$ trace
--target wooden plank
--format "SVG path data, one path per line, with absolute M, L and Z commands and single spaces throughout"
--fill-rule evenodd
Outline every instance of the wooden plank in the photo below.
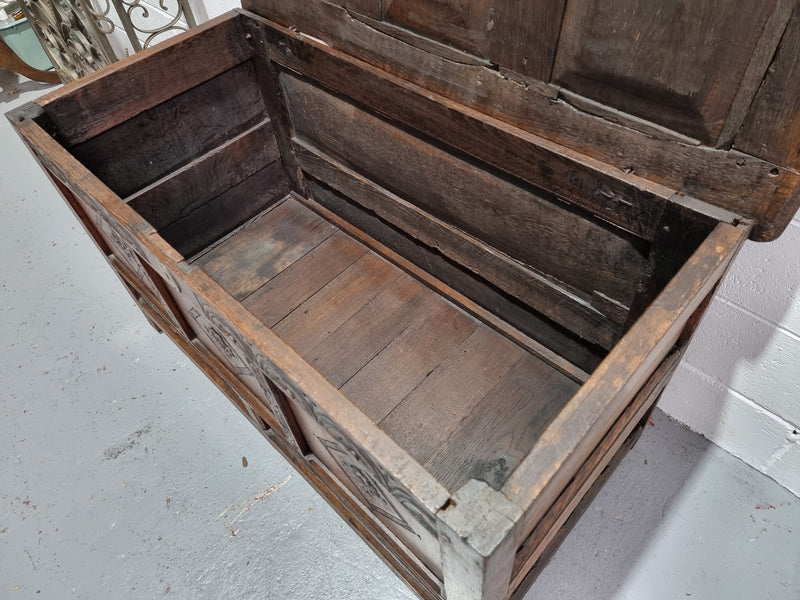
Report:
M 383 0 L 337 0 L 337 3 L 346 8 L 368 16 L 375 19 L 380 19 L 383 11 Z
M 720 0 L 682 5 L 661 6 L 644 4 L 638 0 L 575 0 L 567 4 L 553 75 L 554 81 L 575 92 L 623 111 L 658 123 L 708 144 L 716 142 L 767 20 L 775 6 L 777 0 Z
M 628 180 L 664 198 L 652 185 L 659 184 L 757 221 L 752 233 L 753 239 L 772 239 L 788 224 L 793 212 L 771 227 L 765 214 L 770 204 L 788 202 L 800 181 L 798 172 L 740 152 L 714 149 L 640 132 L 636 121 L 608 119 L 582 111 L 559 99 L 557 88 L 544 86 L 534 80 L 502 74 L 484 66 L 447 59 L 404 42 L 349 17 L 346 11 L 322 0 L 287 2 L 283 0 L 246 0 L 245 7 L 318 38 L 396 76 L 426 88 L 430 91 L 539 136 L 579 154 L 603 162 L 610 173 L 628 174 Z M 248 27 L 257 30 L 272 26 L 263 18 L 248 13 Z M 778 174 L 769 175 L 775 167 Z
M 275 333 L 287 341 L 298 354 L 305 355 L 333 331 L 339 327 L 399 277 L 401 276 L 401 271 L 374 253 L 367 253 L 274 326 Z
M 429 311 L 424 314 L 398 336 L 342 386 L 341 390 L 349 398 L 373 421 L 380 422 L 415 388 L 432 372 L 470 335 L 474 332 L 478 323 L 440 298 Z
M 754 98 L 765 76 L 788 23 L 795 4 L 794 0 L 778 0 L 762 31 L 759 41 L 752 54 L 746 71 L 734 98 L 723 128 L 716 143 L 716 147 L 730 148 L 734 138 L 741 127 Z
M 644 268 L 644 258 L 638 244 L 619 234 L 619 229 L 574 214 L 549 200 L 515 185 L 426 142 L 306 82 L 289 75 L 282 75 L 281 79 L 297 137 L 313 144 L 340 162 L 430 214 L 549 276 L 590 294 L 596 291 L 626 305 L 632 300 L 638 279 Z M 581 254 L 574 251 L 577 244 L 582 248 Z
M 253 51 L 245 41 L 240 15 L 230 13 L 207 22 L 187 32 L 110 65 L 100 72 L 87 75 L 38 100 L 57 129 L 59 139 L 69 146 L 85 141 L 207 81 L 249 59 Z
M 73 155 L 121 197 L 125 197 L 152 183 L 171 171 L 188 163 L 263 120 L 266 115 L 263 102 L 255 81 L 255 74 L 251 61 L 240 65 L 126 121 L 117 126 L 71 148 Z
M 529 454 L 510 476 L 502 490 L 505 495 L 525 510 L 525 516 L 517 531 L 519 544 L 523 541 L 609 429 L 675 343 L 688 319 L 720 278 L 749 233 L 748 226 L 734 226 L 719 224 L 711 234 L 566 406 L 546 429 Z
M 603 218 L 647 239 L 669 192 L 640 178 L 630 176 L 517 128 L 491 118 L 466 106 L 458 105 L 415 85 L 305 38 L 298 38 L 290 32 L 264 28 L 269 41 L 268 57 L 285 67 L 309 77 L 352 100 L 367 106 L 373 111 L 437 139 L 463 152 L 578 206 L 599 212 Z M 293 83 L 289 77 L 281 77 L 283 83 Z
M 565 290 L 552 281 L 487 245 L 423 211 L 330 158 L 317 149 L 299 140 L 294 143 L 295 153 L 303 170 L 311 176 L 322 181 L 388 222 L 476 274 L 532 308 L 591 342 L 609 348 L 621 337 L 621 329 L 613 323 L 619 319 L 624 323 L 627 313 L 611 312 L 606 316 L 602 311 L 608 309 L 608 303 L 600 301 L 597 295 L 582 297 L 580 291 L 575 289 Z
M 555 57 L 565 0 L 549 0 L 542 2 L 518 2 L 511 0 L 477 0 L 468 4 L 454 0 L 446 0 L 439 2 L 429 2 L 422 0 L 386 0 L 385 19 L 441 42 L 447 43 L 506 68 L 548 82 Z
M 335 232 L 335 228 L 308 209 L 291 200 L 284 200 L 246 224 L 234 234 L 208 252 L 198 257 L 193 263 L 200 267 L 229 293 L 239 300 L 244 299 L 276 275 L 323 242 Z
M 366 253 L 366 247 L 355 242 L 341 232 L 337 232 L 267 282 L 243 301 L 244 306 L 266 325 L 271 327 L 295 309 Z
M 601 348 L 589 345 L 567 330 L 559 327 L 480 279 L 438 253 L 424 246 L 403 232 L 386 224 L 374 215 L 362 209 L 334 191 L 309 178 L 308 185 L 316 201 L 307 201 L 313 209 L 402 268 L 501 333 L 542 358 L 577 381 L 585 381 L 585 373 L 594 369 L 605 354 Z
M 265 120 L 177 170 L 125 199 L 132 207 L 157 229 L 162 229 L 211 199 L 219 195 L 279 158 L 279 153 L 269 121 Z
M 480 326 L 379 423 L 380 427 L 419 462 L 424 465 L 484 396 L 524 355 L 524 351 L 486 326 Z
M 800 8 L 794 3 L 794 11 L 762 85 L 751 106 L 743 126 L 734 140 L 734 145 L 737 149 L 773 162 L 779 165 L 800 167 L 800 108 L 796 99 L 800 96 Z
M 280 161 L 275 161 L 217 196 L 198 206 L 160 231 L 161 235 L 184 257 L 191 257 L 204 250 L 262 211 L 267 209 L 282 198 L 288 193 L 288 182 Z
M 485 482 L 495 489 L 500 489 L 508 476 L 527 454 L 547 426 L 580 387 L 572 381 L 534 356 L 526 356 L 515 364 L 491 390 L 474 406 L 469 414 L 424 465 L 448 490 L 455 491 L 469 479 L 477 479 Z
M 404 273 L 396 280 L 334 331 L 320 341 L 306 356 L 310 363 L 334 385 L 340 388 L 362 367 L 404 331 L 417 317 L 428 312 L 434 302 L 435 293 Z M 416 348 L 408 347 L 408 352 L 414 352 Z

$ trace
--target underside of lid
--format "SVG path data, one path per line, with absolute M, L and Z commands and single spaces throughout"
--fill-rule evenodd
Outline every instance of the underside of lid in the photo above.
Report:
M 772 240 L 783 231 L 800 204 L 800 47 L 800 8 L 791 0 L 720 0 L 691 3 L 653 3 L 642 0 L 445 1 L 395 0 L 243 0 L 244 8 L 327 44 L 437 94 L 603 163 L 610 172 L 622 173 L 665 188 L 685 203 L 698 200 L 754 222 L 752 239 Z

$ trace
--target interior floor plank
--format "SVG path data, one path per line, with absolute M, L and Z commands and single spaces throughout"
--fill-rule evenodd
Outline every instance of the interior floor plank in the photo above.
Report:
M 404 274 L 338 328 L 320 342 L 306 357 L 333 385 L 340 387 L 377 354 L 406 329 L 415 319 L 428 312 L 433 303 L 433 295 L 430 290 L 408 275 Z
M 381 428 L 414 456 L 423 465 L 447 439 L 474 407 L 495 384 L 525 353 L 522 349 L 487 327 L 482 325 L 458 347 L 380 423 Z
M 579 386 L 569 378 L 429 288 L 289 195 L 194 261 L 265 324 L 270 327 L 451 491 L 473 477 L 498 488 Z
M 400 276 L 402 272 L 396 267 L 375 253 L 367 253 L 275 325 L 274 331 L 286 341 L 298 354 L 305 355 L 310 351 L 323 339 L 345 322 Z
M 208 252 L 199 256 L 194 262 L 238 300 L 244 299 L 276 275 L 335 233 L 336 228 L 310 210 L 293 201 L 286 199 L 244 226 L 238 231 Z
M 368 249 L 341 232 L 337 232 L 277 275 L 248 297 L 243 303 L 248 310 L 267 326 L 272 327 L 366 253 Z
M 535 356 L 525 355 L 485 395 L 426 463 L 426 468 L 448 489 L 455 490 L 470 478 L 479 479 L 498 489 L 502 486 L 508 475 L 527 454 L 547 426 L 580 387 L 577 383 L 555 371 Z
M 380 422 L 415 388 L 447 358 L 478 326 L 477 320 L 456 309 L 442 298 L 436 297 L 431 309 L 421 316 L 363 367 L 341 388 L 344 394 L 360 407 L 374 422 Z

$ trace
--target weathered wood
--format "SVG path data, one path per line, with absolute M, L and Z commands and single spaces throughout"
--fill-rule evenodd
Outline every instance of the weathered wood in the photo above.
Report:
M 800 167 L 800 108 L 796 99 L 800 96 L 800 7 L 793 3 L 794 9 L 792 16 L 764 81 L 750 108 L 745 122 L 734 141 L 735 148 L 781 165 Z
M 495 489 L 500 489 L 508 476 L 527 454 L 550 422 L 566 404 L 578 389 L 578 385 L 536 357 L 526 356 L 516 363 L 484 396 L 471 410 L 468 415 L 425 463 L 426 468 L 450 491 L 456 490 L 469 479 L 484 481 Z
M 266 120 L 229 140 L 193 161 L 125 199 L 132 207 L 157 229 L 167 226 L 270 164 L 280 157 L 269 120 Z
M 291 450 L 280 437 L 270 433 L 266 437 L 273 445 L 301 474 L 316 491 L 322 495 L 339 516 L 353 528 L 400 578 L 423 600 L 443 600 L 440 579 L 434 575 L 389 531 L 375 520 L 368 508 L 334 477 L 321 461 L 312 456 L 308 460 Z
M 449 43 L 470 53 L 485 58 L 493 63 L 543 81 L 549 81 L 553 62 L 555 58 L 565 0 L 548 0 L 540 2 L 516 2 L 512 0 L 479 0 L 467 3 L 448 0 L 441 2 L 427 2 L 423 0 L 386 0 L 385 19 L 443 42 Z
M 71 153 L 121 197 L 126 197 L 219 146 L 232 137 L 263 121 L 266 115 L 264 105 L 255 83 L 253 63 L 247 62 L 231 69 L 88 140 L 70 148 Z
M 719 224 L 652 304 L 543 433 L 529 454 L 511 475 L 502 490 L 512 501 L 525 508 L 525 517 L 517 531 L 519 544 L 523 541 L 599 442 L 675 343 L 693 312 L 721 277 L 749 232 L 749 227 Z
M 472 409 L 524 355 L 524 351 L 487 327 L 480 327 L 457 348 L 379 423 L 380 427 L 411 454 L 421 464 L 425 464 L 470 413 Z
M 607 119 L 578 110 L 566 102 L 558 100 L 558 88 L 544 86 L 534 80 L 502 74 L 485 67 L 447 59 L 405 43 L 349 17 L 347 11 L 321 0 L 290 1 L 279 0 L 247 0 L 244 7 L 321 39 L 379 68 L 454 101 L 562 145 L 577 153 L 603 161 L 610 170 L 638 175 L 631 179 L 639 185 L 660 184 L 756 221 L 752 234 L 753 239 L 774 239 L 790 221 L 793 211 L 788 210 L 772 225 L 766 215 L 770 205 L 788 202 L 800 181 L 797 171 L 739 152 L 708 148 L 658 136 L 639 132 L 637 121 Z M 244 13 L 263 29 L 269 22 L 255 14 Z
M 268 60 L 261 60 L 254 61 L 259 89 L 273 124 L 277 141 L 286 175 L 292 185 L 293 190 L 302 195 L 308 194 L 302 174 L 296 162 L 290 140 L 295 133 L 289 118 L 286 101 L 283 96 L 276 67 Z M 245 24 L 248 39 L 254 50 L 254 54 L 265 55 L 268 42 L 263 28 L 257 27 L 250 19 L 246 19 Z
M 279 273 L 245 299 L 243 303 L 259 320 L 269 327 L 273 326 L 350 266 L 367 252 L 366 247 L 357 243 L 341 232 L 337 232 Z
M 605 354 L 602 349 L 587 344 L 568 331 L 548 321 L 526 307 L 510 299 L 503 293 L 437 253 L 421 245 L 417 241 L 355 205 L 340 195 L 313 180 L 308 180 L 315 202 L 312 208 L 392 261 L 498 331 L 539 356 L 576 381 L 585 381 L 585 373 L 593 370 Z
M 377 423 L 382 420 L 465 340 L 479 326 L 476 320 L 455 309 L 440 299 L 431 310 L 425 313 L 383 349 L 342 386 L 341 390 L 349 398 L 371 419 Z
M 219 244 L 193 261 L 236 299 L 243 300 L 269 280 L 335 233 L 335 228 L 309 210 L 290 200 L 285 199 L 261 214 L 251 216 L 252 220 Z
M 419 317 L 427 313 L 435 301 L 433 292 L 409 276 L 402 275 L 360 310 L 339 327 L 321 340 L 306 356 L 310 363 L 334 385 L 340 388 L 357 372 Z M 407 352 L 414 352 L 416 348 L 408 347 Z
M 299 163 L 305 172 L 332 187 L 399 229 L 411 235 L 430 248 L 435 248 L 444 255 L 551 319 L 591 342 L 609 348 L 619 339 L 621 332 L 614 322 L 619 315 L 613 312 L 607 316 L 600 312 L 607 307 L 606 302 L 596 307 L 590 304 L 599 297 L 588 295 L 581 297 L 581 292 L 575 289 L 565 290 L 552 281 L 472 237 L 425 212 L 368 180 L 309 145 L 297 140 L 294 145 Z
M 275 325 L 274 331 L 283 338 L 301 355 L 307 354 L 323 339 L 343 324 L 357 312 L 401 276 L 401 271 L 374 253 L 368 253 L 354 263 L 328 284 Z
M 717 224 L 715 220 L 695 212 L 684 206 L 671 202 L 664 212 L 648 256 L 648 267 L 642 278 L 639 289 L 629 312 L 626 328 L 633 324 L 663 289 L 669 281 L 679 270 Z
M 173 38 L 114 63 L 99 72 L 89 74 L 38 100 L 57 129 L 58 139 L 68 146 L 85 141 L 207 81 L 249 59 L 252 53 L 250 46 L 246 44 L 240 16 L 229 13 L 201 25 L 193 31 L 196 35 Z
M 264 34 L 269 41 L 268 57 L 289 69 L 312 78 L 325 86 L 369 107 L 374 112 L 422 132 L 508 173 L 579 206 L 598 212 L 604 218 L 646 239 L 670 192 L 639 178 L 630 176 L 584 156 L 466 107 L 455 104 L 422 88 L 327 47 L 285 30 L 264 25 Z M 291 85 L 296 79 L 281 76 L 282 83 Z M 290 100 L 290 107 L 300 108 Z
M 595 290 L 627 306 L 636 291 L 631 279 L 636 280 L 644 267 L 644 258 L 637 244 L 619 235 L 619 230 L 572 213 L 546 199 L 491 174 L 383 121 L 367 112 L 340 100 L 317 87 L 290 76 L 281 76 L 296 134 L 347 166 L 440 220 L 453 225 L 518 260 L 591 296 Z M 573 252 L 576 243 L 583 248 L 581 255 Z
M 764 2 L 757 0 L 716 0 L 709 2 L 663 6 L 658 10 L 651 10 L 639 0 L 578 0 L 567 3 L 553 75 L 554 81 L 585 96 L 712 144 L 716 141 L 764 26 L 777 0 L 771 0 L 765 10 Z
M 447 508 L 439 512 L 439 532 L 446 597 L 462 600 L 498 600 L 506 598 L 508 593 L 515 547 L 511 533 L 520 516 L 520 509 L 501 494 L 483 482 L 471 480 L 456 492 Z
M 716 142 L 716 147 L 730 148 L 734 137 L 738 132 L 742 125 L 753 100 L 765 76 L 789 21 L 795 3 L 794 0 L 778 0 L 764 27 L 757 45 L 752 54 L 746 71 L 734 98 L 723 128 Z
M 160 230 L 161 235 L 184 257 L 191 257 L 205 249 L 247 221 L 260 211 L 265 210 L 287 194 L 289 184 L 280 161 L 275 161 L 201 205 L 195 206 L 186 214 Z

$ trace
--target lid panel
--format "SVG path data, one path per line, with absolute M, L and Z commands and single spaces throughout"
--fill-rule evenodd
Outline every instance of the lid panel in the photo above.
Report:
M 300 33 L 310 35 L 346 53 L 459 104 L 504 121 L 605 165 L 608 172 L 634 176 L 647 190 L 662 185 L 659 197 L 692 198 L 755 222 L 751 239 L 768 240 L 778 236 L 800 205 L 800 174 L 795 167 L 800 134 L 800 109 L 794 108 L 799 76 L 800 10 L 792 0 L 769 0 L 759 11 L 754 8 L 755 0 L 717 0 L 694 3 L 650 3 L 643 0 L 568 0 L 565 10 L 556 0 L 541 2 L 465 0 L 459 1 L 384 0 L 379 14 L 368 0 L 244 0 L 245 8 Z M 750 123 L 770 123 L 760 128 Z
M 447 0 L 436 2 L 428 0 L 385 0 L 384 20 L 407 28 L 415 32 L 454 46 L 505 68 L 545 81 L 549 80 L 556 51 L 565 0 L 539 0 L 535 2 L 521 2 L 517 0 L 475 0 L 467 3 L 462 0 Z

